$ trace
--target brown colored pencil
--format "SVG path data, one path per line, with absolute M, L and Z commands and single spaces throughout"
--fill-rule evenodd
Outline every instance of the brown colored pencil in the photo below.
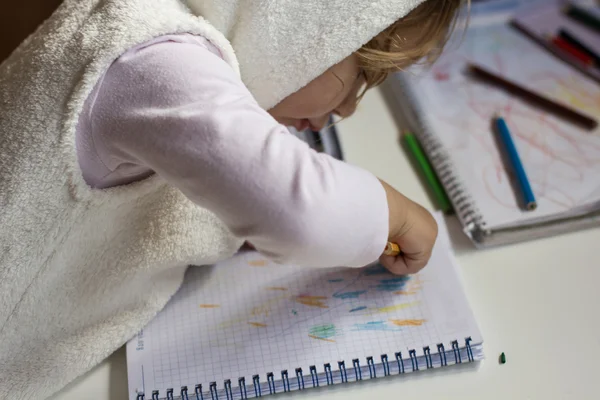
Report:
M 595 129 L 598 124 L 596 120 L 555 101 L 536 93 L 489 71 L 481 67 L 474 64 L 468 64 L 469 71 L 472 75 L 495 85 L 517 96 L 546 110 L 554 115 L 561 117 L 568 120 L 589 130 Z

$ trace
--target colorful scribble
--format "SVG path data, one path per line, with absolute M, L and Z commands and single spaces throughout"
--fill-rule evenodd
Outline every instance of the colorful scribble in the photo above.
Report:
M 414 275 L 408 282 L 406 286 L 401 290 L 396 291 L 392 294 L 399 295 L 414 295 L 418 293 L 422 288 L 422 283 L 421 279 L 419 275 Z
M 385 313 L 392 312 L 408 308 L 413 306 L 417 304 L 417 302 L 413 302 L 409 303 L 404 303 L 390 306 L 377 309 L 377 312 L 381 313 Z
M 328 338 L 323 338 L 312 335 L 309 334 L 308 336 L 313 339 L 321 340 L 324 341 L 328 342 L 335 343 L 335 340 L 327 339 Z
M 397 277 L 386 279 L 379 281 L 379 283 L 376 287 L 377 290 L 382 291 L 387 291 L 392 292 L 399 291 L 403 290 L 407 283 L 411 278 L 408 276 L 397 276 Z
M 389 272 L 383 265 L 379 264 L 374 264 L 376 265 L 370 266 L 368 267 L 363 270 L 363 275 L 366 276 L 389 274 Z
M 314 339 L 318 339 L 327 341 L 334 342 L 334 341 L 328 338 L 330 338 L 340 334 L 339 333 L 334 324 L 325 324 L 323 325 L 317 325 L 310 328 L 308 336 Z
M 248 322 L 248 324 L 254 326 L 254 327 L 258 327 L 262 328 L 267 327 L 267 324 L 256 322 Z
M 304 295 L 300 295 L 295 298 L 295 301 L 301 304 L 312 307 L 327 308 L 328 308 L 328 305 L 323 301 L 327 300 L 327 296 L 316 296 Z
M 256 317 L 260 316 L 263 317 L 267 317 L 271 314 L 272 306 L 280 302 L 285 299 L 289 298 L 289 294 L 283 294 L 273 298 L 271 298 L 263 303 L 253 307 L 250 313 L 251 316 Z
M 248 265 L 254 267 L 264 267 L 268 265 L 269 264 L 267 260 L 253 260 L 248 262 Z
M 220 306 L 221 305 L 213 304 L 200 304 L 199 307 L 204 309 L 208 309 L 219 308 Z
M 361 291 L 354 291 L 341 293 L 337 293 L 333 295 L 334 298 L 345 299 L 353 299 L 357 298 L 361 295 L 367 293 L 366 289 Z
M 423 319 L 391 319 L 390 322 L 391 323 L 396 326 L 420 326 L 427 321 Z
M 411 278 L 391 275 L 382 265 L 376 264 L 359 270 L 337 271 L 333 274 L 322 275 L 319 281 L 309 280 L 303 281 L 273 280 L 262 287 L 261 298 L 254 299 L 242 310 L 212 327 L 215 331 L 247 328 L 252 329 L 264 330 L 266 335 L 274 335 L 298 330 L 299 326 L 313 327 L 304 332 L 312 339 L 330 343 L 339 341 L 338 337 L 342 329 L 346 332 L 371 331 L 394 331 L 405 329 L 410 323 L 406 321 L 401 322 L 400 318 L 412 318 L 417 321 L 423 316 L 413 313 L 401 314 L 397 311 L 418 304 L 398 297 L 398 291 L 414 291 L 419 289 L 416 276 Z M 284 326 L 276 332 L 272 326 L 276 326 L 283 310 L 290 317 L 284 321 Z M 349 320 L 341 320 L 335 324 L 324 324 L 323 321 L 335 321 L 329 317 L 333 317 L 345 313 Z M 370 318 L 372 323 L 359 319 L 353 321 L 351 315 L 357 318 Z M 269 270 L 263 269 L 253 273 L 271 274 Z
M 397 331 L 401 329 L 399 327 L 387 325 L 386 321 L 373 321 L 371 322 L 355 324 L 354 325 L 352 330 L 355 331 Z

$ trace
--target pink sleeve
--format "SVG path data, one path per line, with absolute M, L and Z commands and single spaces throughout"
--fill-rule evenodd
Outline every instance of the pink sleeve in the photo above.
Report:
M 234 234 L 250 242 L 262 253 L 276 261 L 308 266 L 363 266 L 376 260 L 384 249 L 388 232 L 388 209 L 384 189 L 377 179 L 368 172 L 312 150 L 260 108 L 241 81 L 223 60 L 205 47 L 192 43 L 167 41 L 141 48 L 122 57 L 111 66 L 98 90 L 90 115 L 94 137 L 108 165 L 129 164 L 147 167 L 181 190 L 191 201 L 212 211 L 224 221 Z

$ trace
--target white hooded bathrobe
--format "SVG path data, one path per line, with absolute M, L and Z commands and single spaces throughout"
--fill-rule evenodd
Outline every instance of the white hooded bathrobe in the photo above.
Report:
M 212 212 L 197 206 L 156 175 L 141 182 L 103 190 L 91 189 L 83 180 L 76 156 L 75 141 L 76 125 L 85 100 L 109 65 L 129 48 L 165 34 L 185 32 L 204 36 L 220 49 L 225 61 L 240 77 L 263 108 L 268 109 L 340 61 L 418 5 L 424 0 L 68 0 L 0 66 L 0 399 L 36 399 L 48 397 L 110 355 L 156 315 L 180 286 L 187 265 L 208 265 L 232 255 L 242 244 Z

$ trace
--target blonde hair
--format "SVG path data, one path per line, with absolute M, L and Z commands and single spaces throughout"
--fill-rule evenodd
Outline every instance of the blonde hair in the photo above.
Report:
M 359 63 L 366 80 L 366 90 L 381 84 L 390 73 L 405 69 L 411 65 L 421 62 L 432 64 L 439 56 L 456 26 L 460 8 L 464 4 L 470 4 L 470 0 L 426 0 L 404 17 L 397 21 L 360 48 L 357 52 Z

